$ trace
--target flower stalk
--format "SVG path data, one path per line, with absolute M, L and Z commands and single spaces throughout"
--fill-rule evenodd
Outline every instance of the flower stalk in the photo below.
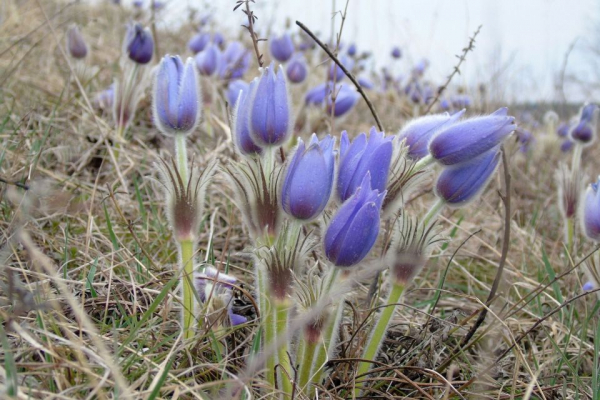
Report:
M 181 240 L 177 242 L 179 247 L 182 278 L 181 277 L 183 298 L 182 307 L 182 321 L 183 325 L 184 339 L 191 339 L 194 335 L 194 323 L 195 319 L 194 314 L 194 292 L 193 281 L 194 265 L 193 261 L 194 253 L 194 242 L 191 240 Z

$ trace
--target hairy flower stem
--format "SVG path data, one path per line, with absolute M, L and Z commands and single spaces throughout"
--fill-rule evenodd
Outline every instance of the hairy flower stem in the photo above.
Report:
M 574 218 L 567 218 L 566 221 L 566 227 L 567 245 L 567 249 L 570 254 L 574 249 L 574 233 L 575 231 L 574 227 L 575 223 Z
M 423 225 L 424 227 L 428 227 L 432 220 L 434 220 L 439 214 L 443 209 L 445 205 L 445 201 L 443 199 L 439 198 L 438 199 L 433 205 L 430 209 L 425 216 L 423 220 Z
M 178 171 L 180 175 L 183 182 L 187 184 L 189 175 L 188 166 L 187 150 L 186 141 L 186 135 L 182 134 L 175 134 L 175 145 L 177 164 Z
M 394 283 L 388 297 L 386 304 L 381 313 L 378 320 L 375 325 L 371 335 L 365 347 L 361 358 L 367 360 L 374 360 L 379 350 L 384 339 L 390 322 L 396 308 L 396 304 L 399 300 L 405 288 L 405 286 L 399 283 Z M 368 373 L 372 364 L 366 361 L 359 363 L 356 376 L 358 377 Z M 355 394 L 358 398 L 361 389 L 357 387 L 355 390 Z
M 582 155 L 583 147 L 580 143 L 576 142 L 575 145 L 574 152 L 573 150 L 572 166 L 571 170 L 572 174 L 576 174 L 577 173 L 580 166 Z
M 182 276 L 181 278 L 183 295 L 182 312 L 182 319 L 184 335 L 184 339 L 191 339 L 194 335 L 194 299 L 193 276 L 194 267 L 193 263 L 194 249 L 194 242 L 191 240 L 182 240 L 178 242 L 180 254 L 181 272 Z
M 302 392 L 306 395 L 308 390 L 308 385 L 310 378 L 313 362 L 314 355 L 317 347 L 318 342 L 308 341 L 303 338 L 300 343 L 299 346 L 298 358 L 297 362 L 300 366 L 300 370 L 298 380 L 298 386 Z
M 279 374 L 280 378 L 281 387 L 285 395 L 291 396 L 293 390 L 293 386 L 292 382 L 294 378 L 294 373 L 292 369 L 288 346 L 288 340 L 285 340 L 283 344 L 277 350 L 280 372 Z M 276 314 L 275 328 L 276 340 L 282 335 L 286 335 L 287 333 L 289 312 L 291 308 L 289 302 L 285 301 L 275 300 L 275 316 Z
M 415 165 L 413 169 L 414 173 L 424 169 L 433 163 L 435 160 L 429 153 L 428 155 L 420 159 Z

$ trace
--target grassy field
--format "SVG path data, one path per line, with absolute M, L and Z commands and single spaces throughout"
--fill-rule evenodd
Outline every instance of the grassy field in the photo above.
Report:
M 162 135 L 153 123 L 151 85 L 145 90 L 132 123 L 123 138 L 117 136 L 110 111 L 99 109 L 93 99 L 118 77 L 125 25 L 132 17 L 152 27 L 150 11 L 135 11 L 104 2 L 94 5 L 42 0 L 7 0 L 0 7 L 0 229 L 2 236 L 0 248 L 0 390 L 5 398 L 39 399 L 172 398 L 276 398 L 263 373 L 250 371 L 249 357 L 257 351 L 258 322 L 249 232 L 236 205 L 232 185 L 220 168 L 207 190 L 203 219 L 197 238 L 197 267 L 211 265 L 239 278 L 232 309 L 249 320 L 244 324 L 217 330 L 202 325 L 191 341 L 181 335 L 178 254 L 169 224 L 156 161 L 174 155 L 173 139 Z M 532 130 L 535 140 L 526 153 L 513 136 L 505 143 L 506 165 L 502 165 L 481 197 L 462 209 L 445 209 L 439 219 L 449 241 L 435 249 L 428 263 L 403 296 L 371 376 L 355 377 L 355 367 L 371 328 L 370 310 L 383 304 L 387 288 L 382 278 L 371 294 L 372 276 L 359 281 L 346 301 L 337 356 L 329 361 L 325 382 L 310 388 L 321 399 L 352 398 L 356 383 L 367 385 L 362 398 L 600 399 L 600 327 L 598 294 L 581 288 L 589 279 L 583 271 L 599 268 L 594 244 L 581 233 L 577 218 L 573 250 L 567 250 L 555 176 L 560 162 L 571 163 L 571 153 L 560 152 L 560 139 L 552 127 L 527 121 L 521 105 L 504 104 L 474 91 L 467 115 L 487 114 L 506 105 L 519 125 Z M 202 169 L 215 159 L 222 167 L 239 157 L 231 138 L 225 80 L 201 77 L 204 119 L 188 140 L 188 152 Z M 310 133 L 368 132 L 375 119 L 362 99 L 348 115 L 334 120 L 323 109 L 302 107 L 305 90 L 325 80 L 327 56 L 317 48 L 308 57 L 308 80 L 290 88 L 296 116 L 296 135 L 308 140 Z M 408 97 L 392 89 L 368 91 L 386 132 L 393 134 L 412 118 L 415 108 Z M 195 26 L 187 22 L 174 32 L 155 28 L 157 55 L 146 68 L 149 75 L 164 53 L 188 55 L 186 44 Z M 64 35 L 71 23 L 79 23 L 90 50 L 84 62 L 68 57 Z M 434 199 L 431 177 L 406 201 L 405 211 L 423 216 Z M 584 186 L 600 173 L 600 153 L 597 142 L 583 150 Z M 253 49 L 247 30 L 224 33 L 227 40 L 238 39 Z M 487 302 L 506 246 L 507 253 L 495 296 Z M 377 249 L 390 237 L 391 219 L 383 220 Z M 466 337 L 484 308 L 488 315 L 470 339 Z M 246 82 L 258 75 L 254 54 Z M 556 109 L 564 121 L 569 118 L 573 106 Z M 227 388 L 241 382 L 244 389 L 233 395 Z M 379 249 L 367 258 L 372 265 L 378 262 Z M 541 122 L 544 115 L 534 110 L 532 118 Z M 509 224 L 505 223 L 506 203 L 510 203 Z M 268 61 L 268 45 L 258 42 Z M 506 170 L 510 176 L 510 191 L 506 193 Z M 281 151 L 290 154 L 294 139 Z M 308 225 L 318 233 L 321 221 Z M 307 398 L 306 393 L 295 393 L 294 398 Z

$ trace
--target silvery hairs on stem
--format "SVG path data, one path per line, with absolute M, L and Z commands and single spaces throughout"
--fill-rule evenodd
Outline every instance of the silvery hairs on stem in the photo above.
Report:
M 571 170 L 565 163 L 561 163 L 556 173 L 556 178 L 558 189 L 558 198 L 560 211 L 565 219 L 571 219 L 576 217 L 579 208 L 580 196 L 583 190 L 582 182 L 587 181 L 587 177 L 583 175 L 580 168 L 575 168 L 575 170 Z

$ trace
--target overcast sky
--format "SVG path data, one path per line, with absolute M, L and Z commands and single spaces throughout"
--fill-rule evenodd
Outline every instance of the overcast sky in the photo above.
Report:
M 505 97 L 510 98 L 551 100 L 555 97 L 554 80 L 561 68 L 568 48 L 576 40 L 575 49 L 570 55 L 567 72 L 588 80 L 588 56 L 584 50 L 594 38 L 592 34 L 594 25 L 599 20 L 600 4 L 599 0 L 431 0 L 350 0 L 343 41 L 356 43 L 360 49 L 373 51 L 378 68 L 389 61 L 390 47 L 399 44 L 406 56 L 398 67 L 398 71 L 407 70 L 410 64 L 424 57 L 431 61 L 430 77 L 435 81 L 441 81 L 451 70 L 456 61 L 455 55 L 459 53 L 478 26 L 483 25 L 474 52 L 469 55 L 461 77 L 456 82 L 473 87 L 481 81 L 488 81 L 498 71 Z M 281 32 L 286 28 L 286 22 L 292 22 L 290 30 L 299 29 L 292 23 L 298 19 L 328 39 L 331 28 L 332 2 L 325 0 L 256 0 L 254 7 L 259 18 L 258 27 L 270 26 L 274 31 Z M 217 0 L 209 3 L 218 24 L 231 28 L 239 27 L 245 17 L 240 11 L 232 12 L 236 0 Z M 196 0 L 170 0 L 169 9 L 181 9 L 185 3 L 206 10 L 205 2 Z M 566 87 L 570 100 L 586 100 L 586 95 L 572 87 Z M 347 2 L 336 0 L 336 9 L 340 10 Z

